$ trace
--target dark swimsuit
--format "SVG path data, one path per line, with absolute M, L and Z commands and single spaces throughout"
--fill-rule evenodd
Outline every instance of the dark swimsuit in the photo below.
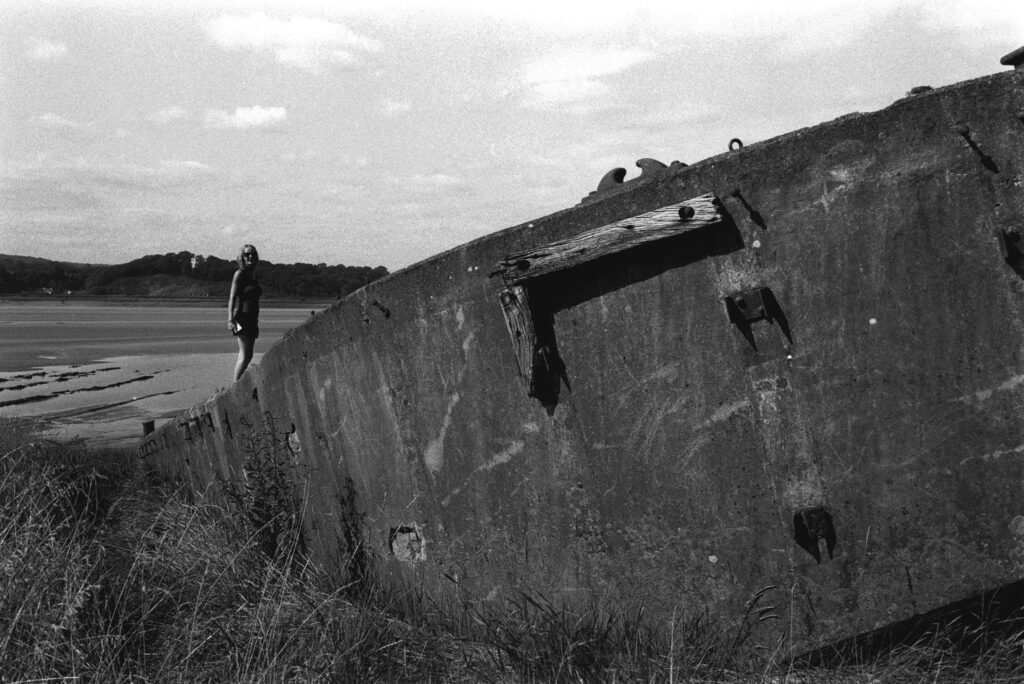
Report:
M 241 332 L 255 339 L 259 336 L 258 320 L 259 312 L 259 301 L 263 290 L 254 276 L 244 270 L 240 270 L 236 288 L 237 307 L 234 319 L 241 327 Z

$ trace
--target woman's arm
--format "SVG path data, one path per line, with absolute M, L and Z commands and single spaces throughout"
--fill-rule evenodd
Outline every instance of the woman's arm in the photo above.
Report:
M 228 318 L 229 328 L 233 330 L 234 325 L 236 321 L 236 307 L 238 291 L 238 283 L 241 271 L 237 269 L 233 276 L 229 294 L 228 307 Z

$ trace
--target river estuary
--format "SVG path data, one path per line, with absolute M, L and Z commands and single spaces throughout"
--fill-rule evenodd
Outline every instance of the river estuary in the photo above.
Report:
M 230 384 L 237 351 L 236 342 L 226 330 L 225 306 L 204 303 L 63 301 L 55 298 L 39 300 L 0 299 L 0 416 L 25 417 L 46 421 L 48 434 L 61 439 L 83 438 L 95 443 L 131 445 L 141 434 L 143 422 L 153 420 L 158 426 L 179 411 L 205 399 Z M 287 331 L 307 320 L 313 309 L 294 307 L 266 307 L 261 311 L 260 334 L 253 363 L 258 364 L 262 354 Z

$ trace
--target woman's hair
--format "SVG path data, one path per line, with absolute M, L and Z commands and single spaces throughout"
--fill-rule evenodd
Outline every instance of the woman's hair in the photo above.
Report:
M 248 249 L 251 249 L 257 261 L 259 260 L 258 252 L 254 246 L 250 244 L 247 244 L 242 247 L 236 260 L 239 268 L 243 268 L 244 263 L 243 256 L 244 252 Z

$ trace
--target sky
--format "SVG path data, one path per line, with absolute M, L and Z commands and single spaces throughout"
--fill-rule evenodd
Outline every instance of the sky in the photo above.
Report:
M 0 0 L 0 252 L 84 263 L 119 263 L 150 254 L 185 251 L 231 259 L 248 242 L 268 261 L 384 266 L 393 271 L 494 231 L 573 207 L 614 167 L 625 167 L 633 179 L 639 158 L 691 163 L 725 152 L 732 137 L 751 143 L 849 114 L 883 109 L 918 85 L 942 86 L 1008 69 L 998 59 L 1024 44 L 1024 4 L 1019 0 L 883 0 L 607 2 L 312 1 L 102 1 Z

